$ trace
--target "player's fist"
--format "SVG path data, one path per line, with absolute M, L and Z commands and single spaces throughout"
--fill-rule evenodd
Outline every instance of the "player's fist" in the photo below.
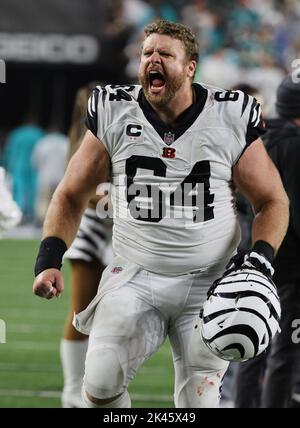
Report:
M 226 274 L 238 269 L 254 269 L 258 270 L 268 277 L 272 278 L 274 273 L 274 269 L 271 263 L 264 254 L 261 254 L 257 252 L 252 250 L 245 254 L 239 254 L 239 253 L 232 258 L 227 265 L 225 274 Z
M 52 269 L 47 269 L 40 273 L 35 279 L 33 286 L 33 293 L 43 298 L 50 299 L 54 297 L 58 297 L 62 293 L 64 289 L 64 285 L 63 278 L 61 271 L 57 269 L 51 268 Z

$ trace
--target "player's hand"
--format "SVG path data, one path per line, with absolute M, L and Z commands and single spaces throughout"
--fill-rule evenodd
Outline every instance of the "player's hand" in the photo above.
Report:
M 226 266 L 225 271 L 221 277 L 216 279 L 212 285 L 209 289 L 207 295 L 208 298 L 213 294 L 216 287 L 221 279 L 235 271 L 239 271 L 243 269 L 254 269 L 262 273 L 271 280 L 274 273 L 274 269 L 270 261 L 262 254 L 252 250 L 248 252 L 241 252 L 232 257 Z
M 271 263 L 264 255 L 253 250 L 252 250 L 244 254 L 239 254 L 239 253 L 232 258 L 227 265 L 225 274 L 237 269 L 250 268 L 256 269 L 261 272 L 268 277 L 272 278 L 274 273 L 274 269 Z
M 33 286 L 33 293 L 38 296 L 43 298 L 50 299 L 54 297 L 59 297 L 62 292 L 63 292 L 64 288 L 64 283 L 62 274 L 60 270 L 51 268 L 52 269 L 47 269 L 39 274 L 35 279 Z

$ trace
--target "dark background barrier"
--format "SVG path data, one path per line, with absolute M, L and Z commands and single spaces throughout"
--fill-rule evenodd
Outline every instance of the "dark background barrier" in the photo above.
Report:
M 0 128 L 4 131 L 20 124 L 28 114 L 34 114 L 43 128 L 54 122 L 65 132 L 69 125 L 75 91 L 82 85 L 92 80 L 102 80 L 114 83 L 124 81 L 124 69 L 126 62 L 122 52 L 131 32 L 129 28 L 116 34 L 109 34 L 103 30 L 103 24 L 110 21 L 110 10 L 106 2 L 98 0 L 25 0 L 1 0 L 0 27 L 0 58 L 6 62 L 6 84 L 0 85 Z

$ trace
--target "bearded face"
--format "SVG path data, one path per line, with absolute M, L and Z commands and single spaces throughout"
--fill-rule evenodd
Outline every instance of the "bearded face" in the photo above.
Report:
M 188 80 L 190 85 L 190 78 L 187 71 L 188 63 L 184 46 L 180 40 L 174 39 L 166 35 L 152 34 L 145 40 L 141 57 L 141 61 L 138 75 L 139 81 L 142 86 L 146 98 L 153 106 L 162 107 L 167 106 Z
M 183 73 L 173 77 L 168 75 L 164 70 L 157 71 L 151 68 L 145 72 L 139 72 L 138 77 L 140 83 L 142 87 L 147 100 L 152 104 L 158 107 L 163 107 L 167 105 L 174 97 L 177 92 L 181 87 L 185 79 Z

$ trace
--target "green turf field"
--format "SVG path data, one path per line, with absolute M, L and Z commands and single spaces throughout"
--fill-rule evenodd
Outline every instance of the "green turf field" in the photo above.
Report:
M 60 407 L 60 393 L 62 386 L 62 375 L 59 358 L 59 343 L 69 302 L 68 294 L 68 266 L 64 266 L 64 274 L 66 285 L 66 290 L 61 298 L 49 301 L 34 296 L 31 291 L 33 278 L 33 267 L 39 241 L 19 240 L 1 240 L 0 245 L 0 319 L 5 320 L 7 332 L 6 337 L 7 344 L 0 344 L 0 407 Z M 166 344 L 157 354 L 142 367 L 136 378 L 130 387 L 133 407 L 173 407 L 172 395 L 173 385 L 173 369 L 168 346 Z

